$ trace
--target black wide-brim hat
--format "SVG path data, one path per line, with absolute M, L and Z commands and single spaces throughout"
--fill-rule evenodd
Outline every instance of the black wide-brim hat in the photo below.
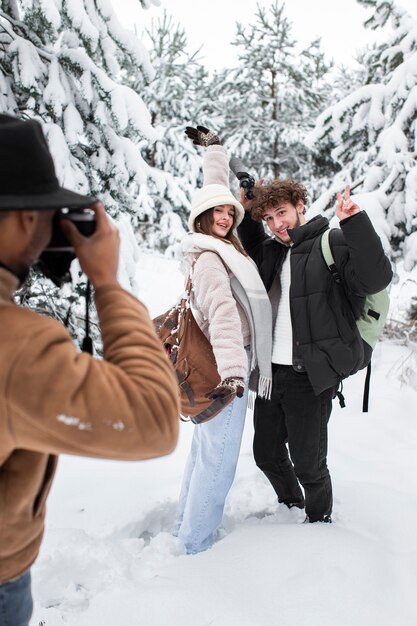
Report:
M 23 121 L 10 115 L 0 114 L 0 211 L 13 210 L 49 210 L 66 208 L 73 209 L 79 209 L 87 207 L 97 200 L 93 197 L 85 196 L 61 187 L 56 176 L 52 157 L 41 127 L 40 123 L 35 120 L 27 120 Z

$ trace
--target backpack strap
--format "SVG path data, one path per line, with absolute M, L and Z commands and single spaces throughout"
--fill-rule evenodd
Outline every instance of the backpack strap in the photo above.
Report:
M 341 278 L 336 266 L 333 254 L 331 249 L 330 242 L 330 235 L 331 229 L 329 228 L 322 234 L 321 241 L 321 248 L 322 254 L 327 266 L 331 273 L 336 283 L 341 283 Z
M 322 234 L 321 241 L 321 249 L 324 260 L 336 283 L 341 283 L 341 278 L 336 266 L 330 243 L 330 235 L 331 229 L 329 228 Z M 367 366 L 367 371 L 364 386 L 362 412 L 368 412 L 371 369 L 371 360 Z M 342 393 L 343 402 L 341 399 L 339 392 L 336 393 L 339 398 L 340 407 L 345 408 L 344 399 Z
M 364 387 L 363 399 L 362 412 L 368 412 L 369 402 L 369 391 L 370 387 L 371 369 L 371 360 L 370 360 L 367 366 L 367 370 Z

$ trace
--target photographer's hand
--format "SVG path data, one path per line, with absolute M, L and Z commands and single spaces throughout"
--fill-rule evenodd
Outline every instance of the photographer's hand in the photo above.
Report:
M 96 230 L 90 237 L 84 237 L 79 231 L 73 223 L 63 217 L 61 220 L 61 227 L 73 246 L 81 267 L 95 288 L 105 285 L 112 284 L 118 284 L 117 275 L 119 256 L 119 233 L 116 227 L 107 216 L 105 209 L 102 203 L 98 202 L 89 207 L 95 212 L 96 220 Z

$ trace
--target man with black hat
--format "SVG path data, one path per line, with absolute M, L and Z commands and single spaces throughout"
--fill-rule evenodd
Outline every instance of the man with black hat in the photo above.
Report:
M 45 504 L 60 453 L 126 460 L 145 459 L 169 453 L 175 447 L 178 431 L 178 395 L 176 379 L 144 306 L 118 285 L 117 276 L 119 243 L 117 230 L 107 216 L 103 205 L 92 198 L 72 192 L 59 186 L 50 153 L 39 122 L 33 120 L 25 121 L 6 115 L 0 115 L 0 524 L 0 615 L 8 626 L 27 626 L 32 612 L 30 568 L 38 553 L 44 529 Z M 66 329 L 56 321 L 14 304 L 13 295 L 50 240 L 53 218 L 58 209 L 90 207 L 95 213 L 96 229 L 93 235 L 85 238 L 69 220 L 61 219 L 61 227 L 70 241 L 82 267 L 94 288 L 104 348 L 104 359 L 100 361 L 77 351 Z

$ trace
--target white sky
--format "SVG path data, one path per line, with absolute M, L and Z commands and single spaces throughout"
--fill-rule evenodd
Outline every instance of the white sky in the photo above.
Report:
M 123 25 L 133 29 L 136 22 L 138 35 L 149 24 L 152 18 L 157 19 L 162 15 L 164 9 L 179 23 L 185 28 L 189 42 L 188 50 L 193 52 L 203 44 L 201 56 L 206 66 L 212 69 L 220 69 L 224 66 L 231 66 L 236 59 L 235 48 L 228 43 L 234 39 L 236 30 L 235 25 L 237 21 L 249 24 L 254 20 L 257 4 L 266 7 L 270 6 L 272 0 L 243 0 L 236 2 L 229 0 L 160 0 L 160 7 L 152 5 L 147 11 L 140 7 L 138 0 L 111 0 L 115 11 Z M 333 58 L 336 64 L 353 65 L 356 51 L 377 39 L 379 33 L 363 28 L 362 24 L 373 12 L 364 8 L 355 0 L 288 0 L 285 4 L 285 14 L 293 24 L 293 35 L 302 47 L 306 45 L 316 37 L 321 35 L 323 48 L 329 58 Z M 417 0 L 398 0 L 398 4 L 404 8 L 417 19 Z

